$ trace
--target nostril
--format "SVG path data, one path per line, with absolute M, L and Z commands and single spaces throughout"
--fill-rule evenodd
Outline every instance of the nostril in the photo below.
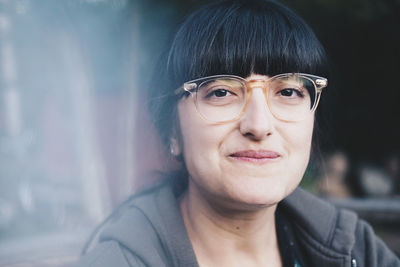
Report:
M 272 135 L 272 131 L 262 132 L 254 132 L 251 131 L 243 133 L 243 136 L 251 140 L 256 141 L 263 140 L 263 139 Z

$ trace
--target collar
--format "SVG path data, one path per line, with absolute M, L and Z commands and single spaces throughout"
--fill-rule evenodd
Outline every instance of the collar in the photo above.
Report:
M 299 242 L 308 253 L 309 260 L 314 262 L 313 266 L 322 266 L 314 263 L 318 263 L 325 262 L 323 266 L 340 266 L 344 262 L 351 261 L 351 253 L 355 243 L 355 233 L 357 221 L 357 215 L 350 211 L 338 209 L 333 205 L 315 196 L 300 188 L 298 188 L 280 203 L 279 207 L 291 223 L 298 237 Z M 331 259 L 332 265 L 326 264 Z

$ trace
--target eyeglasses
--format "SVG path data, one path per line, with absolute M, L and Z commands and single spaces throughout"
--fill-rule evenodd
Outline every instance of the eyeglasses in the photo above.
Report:
M 322 77 L 300 73 L 286 73 L 274 76 L 267 79 L 260 79 L 246 80 L 241 77 L 232 75 L 217 75 L 196 79 L 185 83 L 173 92 L 177 95 L 183 95 L 186 91 L 192 95 L 197 110 L 205 120 L 215 123 L 225 123 L 237 120 L 245 113 L 254 88 L 261 88 L 265 96 L 268 107 L 274 117 L 280 120 L 290 122 L 301 121 L 314 112 L 317 107 L 322 89 L 327 86 L 327 79 Z

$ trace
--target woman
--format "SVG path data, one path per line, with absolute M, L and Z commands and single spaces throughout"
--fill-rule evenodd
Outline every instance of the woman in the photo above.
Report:
M 160 64 L 162 70 L 154 80 L 158 83 L 150 88 L 150 106 L 156 127 L 172 155 L 182 162 L 182 172 L 170 174 L 162 184 L 134 196 L 119 208 L 100 228 L 81 262 L 82 266 L 341 266 L 400 266 L 400 262 L 374 234 L 370 226 L 360 220 L 351 212 L 340 210 L 297 188 L 307 166 L 311 148 L 315 111 L 322 91 L 327 85 L 324 50 L 306 23 L 289 9 L 275 2 L 263 0 L 244 1 L 234 0 L 212 3 L 191 14 L 183 23 L 176 34 L 164 64 Z

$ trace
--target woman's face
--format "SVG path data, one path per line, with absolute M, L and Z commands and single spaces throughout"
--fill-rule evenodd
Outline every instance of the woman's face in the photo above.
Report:
M 276 119 L 270 112 L 262 90 L 254 88 L 246 111 L 239 120 L 224 124 L 213 124 L 204 120 L 197 111 L 192 97 L 182 98 L 178 105 L 178 113 L 180 125 L 180 146 L 189 175 L 189 188 L 204 196 L 207 200 L 245 208 L 259 206 L 270 206 L 276 204 L 292 192 L 299 183 L 308 163 L 311 145 L 314 119 L 312 114 L 304 120 L 297 122 L 287 122 Z M 247 79 L 267 79 L 267 76 L 253 74 Z

